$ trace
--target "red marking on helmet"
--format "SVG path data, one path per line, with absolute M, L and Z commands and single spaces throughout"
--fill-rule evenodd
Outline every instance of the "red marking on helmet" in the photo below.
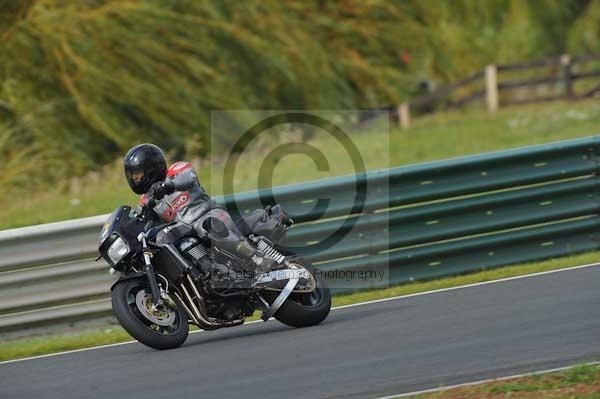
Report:
M 148 198 L 147 194 L 144 194 L 140 196 L 139 205 L 143 205 L 142 206 L 146 205 Z
M 169 167 L 168 171 L 167 172 L 167 176 L 171 177 L 176 175 L 184 171 L 185 170 L 192 168 L 192 164 L 190 162 L 186 162 L 180 161 L 182 162 L 177 162 Z

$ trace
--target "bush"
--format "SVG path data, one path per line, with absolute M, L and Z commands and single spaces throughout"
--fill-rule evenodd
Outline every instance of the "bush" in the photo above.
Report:
M 531 0 L 527 1 L 493 0 L 482 2 L 448 0 L 376 1 L 345 0 L 336 2 L 289 0 L 282 2 L 219 2 L 188 0 L 91 0 L 75 2 L 63 0 L 0 1 L 0 36 L 4 46 L 0 56 L 0 160 L 13 171 L 2 178 L 5 183 L 16 182 L 25 177 L 41 186 L 95 169 L 122 154 L 131 145 L 146 141 L 154 142 L 179 155 L 201 155 L 208 152 L 210 109 L 345 109 L 386 107 L 412 96 L 420 79 L 445 81 L 461 77 L 493 61 L 515 61 L 560 52 L 567 48 L 585 50 L 598 48 L 598 0 L 584 1 Z

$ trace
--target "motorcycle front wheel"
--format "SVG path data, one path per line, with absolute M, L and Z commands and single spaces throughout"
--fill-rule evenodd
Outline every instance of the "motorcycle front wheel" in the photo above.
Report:
M 157 310 L 152 309 L 150 290 L 144 278 L 136 279 L 117 282 L 112 291 L 112 309 L 119 322 L 130 335 L 142 344 L 158 350 L 169 349 L 181 346 L 187 338 L 189 331 L 188 319 L 185 311 L 178 307 L 174 310 L 164 306 Z

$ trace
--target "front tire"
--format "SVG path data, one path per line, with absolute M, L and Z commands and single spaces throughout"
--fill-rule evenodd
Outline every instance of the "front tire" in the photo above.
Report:
M 150 291 L 145 279 L 134 279 L 117 282 L 112 291 L 112 309 L 119 322 L 128 333 L 139 342 L 152 348 L 160 350 L 177 348 L 183 344 L 187 338 L 189 331 L 189 326 L 186 312 L 179 307 L 169 312 L 174 312 L 162 318 L 170 322 L 168 326 L 158 318 L 154 321 L 145 316 L 139 307 L 140 298 L 143 304 L 145 293 Z

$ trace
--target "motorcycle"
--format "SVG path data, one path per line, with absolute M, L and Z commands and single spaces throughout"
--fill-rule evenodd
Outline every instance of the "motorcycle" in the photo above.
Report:
M 122 276 L 111 286 L 112 308 L 118 321 L 129 334 L 144 345 L 160 350 L 179 347 L 187 339 L 190 323 L 204 330 L 212 330 L 240 325 L 257 311 L 261 312 L 261 318 L 266 321 L 273 317 L 284 324 L 294 327 L 304 327 L 319 324 L 328 316 L 331 305 L 331 294 L 322 279 L 314 274 L 310 262 L 301 256 L 278 249 L 277 245 L 293 222 L 279 205 L 250 213 L 236 222 L 237 229 L 247 238 L 245 242 L 262 257 L 244 258 L 224 245 L 215 245 L 215 241 L 227 243 L 228 237 L 210 229 L 198 228 L 179 222 L 154 226 L 150 215 L 155 201 L 151 200 L 137 212 L 126 206 L 120 206 L 110 216 L 100 232 L 99 255 L 110 265 L 112 273 L 118 272 Z M 262 261 L 264 266 L 256 265 Z

